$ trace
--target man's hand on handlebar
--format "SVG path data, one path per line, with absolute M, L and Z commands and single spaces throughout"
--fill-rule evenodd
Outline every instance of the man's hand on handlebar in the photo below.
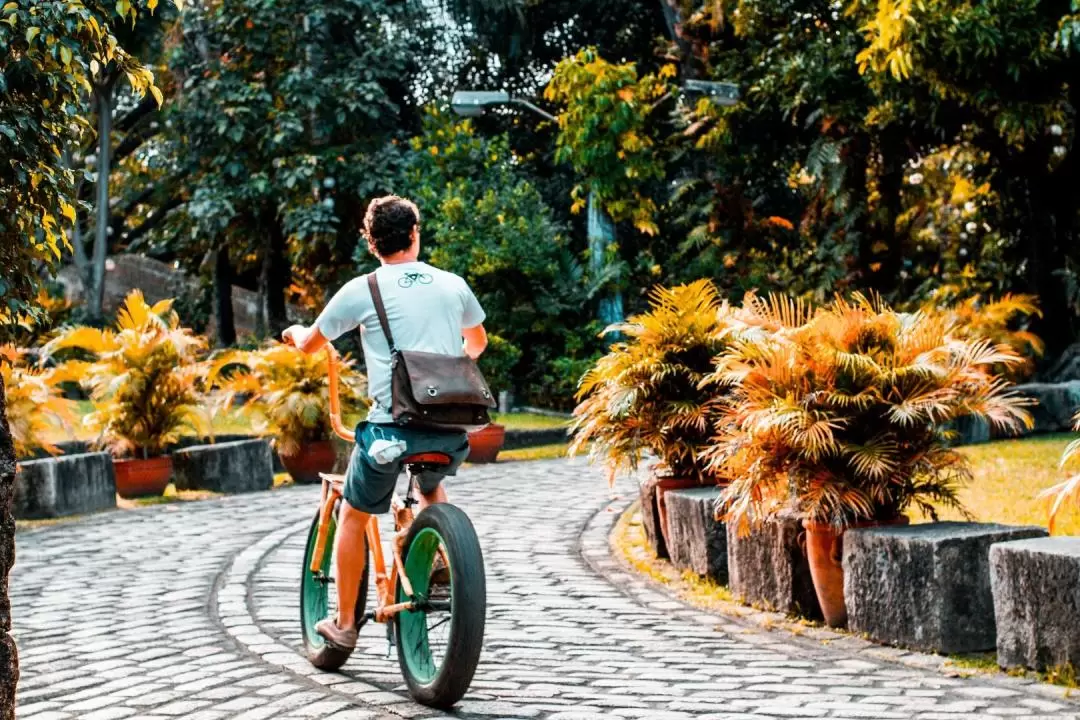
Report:
M 297 348 L 303 352 L 310 354 L 320 351 L 328 344 L 328 340 L 317 327 L 307 328 L 301 325 L 294 325 L 285 330 L 282 334 L 282 342 L 286 344 Z
M 307 333 L 307 329 L 301 325 L 293 325 L 282 332 L 282 343 L 295 347 L 299 347 L 299 340 L 305 337 Z

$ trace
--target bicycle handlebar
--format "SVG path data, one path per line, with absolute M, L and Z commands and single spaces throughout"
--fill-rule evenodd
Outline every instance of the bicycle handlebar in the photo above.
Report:
M 335 348 L 328 343 L 326 347 L 327 356 L 328 378 L 329 413 L 331 426 L 335 434 L 347 442 L 355 442 L 355 433 L 344 426 L 342 422 L 339 389 L 339 375 L 338 371 L 340 358 Z

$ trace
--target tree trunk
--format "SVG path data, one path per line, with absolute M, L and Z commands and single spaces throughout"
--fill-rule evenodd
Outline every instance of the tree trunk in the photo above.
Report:
M 230 347 L 236 343 L 236 334 L 232 301 L 232 271 L 227 248 L 223 245 L 215 252 L 215 262 L 213 274 L 214 296 L 214 315 L 218 347 Z
M 94 92 L 98 115 L 98 142 L 95 237 L 93 248 L 91 273 L 87 293 L 88 314 L 91 320 L 100 323 L 104 318 L 105 269 L 108 250 L 110 209 L 109 204 L 110 195 L 109 180 L 111 172 L 111 131 L 113 111 L 113 82 L 110 80 L 101 85 L 95 85 Z
M 8 590 L 8 574 L 15 560 L 15 523 L 10 511 L 14 487 L 14 479 L 16 468 L 13 444 L 6 415 L 6 402 L 4 384 L 0 378 L 0 720 L 15 720 L 15 694 L 19 676 L 17 647 L 10 634 L 11 618 Z
M 276 337 L 289 326 L 287 312 L 286 293 L 291 282 L 291 266 L 287 255 L 286 238 L 276 211 L 270 209 L 264 212 L 262 227 L 264 234 L 262 265 L 260 275 L 261 314 L 264 332 L 272 337 Z

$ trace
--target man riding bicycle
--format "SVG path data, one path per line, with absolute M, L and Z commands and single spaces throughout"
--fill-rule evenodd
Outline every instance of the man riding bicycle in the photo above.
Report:
M 404 458 L 422 452 L 442 453 L 451 460 L 447 466 L 425 471 L 418 479 L 420 508 L 448 501 L 440 480 L 446 475 L 453 475 L 469 453 L 468 437 L 464 432 L 421 430 L 394 425 L 391 413 L 391 350 L 380 323 L 366 275 L 350 281 L 332 298 L 311 328 L 296 325 L 283 332 L 283 341 L 307 353 L 316 353 L 347 332 L 360 326 L 368 379 L 368 392 L 372 403 L 367 420 L 356 429 L 356 443 L 347 470 L 337 536 L 337 618 L 329 617 L 318 623 L 315 631 L 335 646 L 352 650 L 357 642 L 356 606 L 358 590 L 366 559 L 365 532 L 373 515 L 387 513 Z M 397 348 L 477 359 L 487 346 L 483 309 L 463 278 L 420 261 L 419 211 L 413 203 L 395 195 L 372 200 L 366 212 L 363 231 L 370 250 L 382 263 L 374 273 Z

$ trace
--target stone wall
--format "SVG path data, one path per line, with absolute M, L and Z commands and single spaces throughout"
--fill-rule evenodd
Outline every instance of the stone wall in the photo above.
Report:
M 199 282 L 166 263 L 140 255 L 119 255 L 109 258 L 106 271 L 104 308 L 107 314 L 114 313 L 132 289 L 141 289 L 150 303 L 198 291 Z M 240 335 L 254 333 L 259 306 L 259 297 L 257 292 L 234 286 L 232 293 L 232 301 L 236 331 Z M 72 301 L 80 301 L 84 296 L 83 281 L 75 266 L 67 266 L 60 271 L 58 279 L 64 285 L 67 298 Z M 289 306 L 289 317 L 298 322 L 308 317 L 301 307 Z

